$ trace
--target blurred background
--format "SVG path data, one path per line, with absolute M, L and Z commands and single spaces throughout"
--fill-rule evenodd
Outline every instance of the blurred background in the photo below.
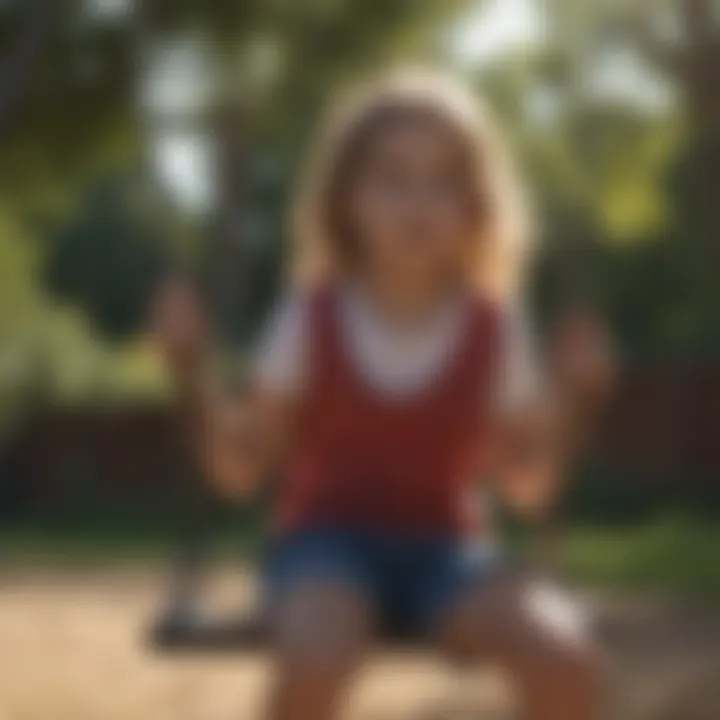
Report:
M 709 0 L 100 0 L 0 0 L 0 565 L 9 577 L 34 567 L 36 582 L 69 565 L 109 569 L 130 558 L 154 563 L 172 547 L 192 489 L 174 425 L 167 385 L 142 329 L 148 298 L 161 273 L 171 266 L 190 271 L 204 283 L 229 346 L 240 360 L 277 293 L 288 243 L 286 216 L 296 168 L 323 104 L 351 81 L 399 62 L 426 62 L 459 74 L 493 104 L 519 155 L 541 217 L 542 249 L 532 276 L 531 301 L 540 323 L 568 298 L 594 303 L 609 317 L 626 370 L 599 440 L 578 471 L 564 514 L 562 565 L 570 577 L 606 598 L 674 599 L 659 628 L 676 627 L 686 653 L 696 639 L 718 638 L 718 613 L 705 614 L 720 598 L 720 205 L 720 3 Z M 218 544 L 231 556 L 255 544 L 263 512 L 254 508 L 217 511 Z M 675 683 L 694 682 L 720 670 L 697 661 L 666 671 Z M 67 708 L 72 717 L 126 717 L 99 709 L 81 694 Z M 657 631 L 636 645 L 657 683 Z M 615 718 L 720 718 L 720 697 L 707 714 L 660 714 L 618 714 Z M 14 718 L 48 717 L 20 693 Z M 0 638 L 22 626 L 12 606 Z

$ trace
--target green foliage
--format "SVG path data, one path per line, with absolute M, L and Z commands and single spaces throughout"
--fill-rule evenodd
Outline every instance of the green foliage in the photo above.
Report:
M 578 581 L 597 586 L 662 592 L 672 595 L 683 595 L 699 599 L 716 599 L 720 597 L 720 575 L 717 571 L 717 558 L 720 551 L 720 532 L 717 525 L 690 517 L 667 519 L 625 528 L 577 527 L 569 530 L 563 544 L 562 560 L 565 570 Z
M 150 234 L 129 207 L 127 187 L 116 181 L 104 181 L 90 189 L 81 207 L 77 218 L 70 222 L 51 240 L 45 268 L 45 279 L 50 290 L 64 300 L 85 308 L 96 329 L 110 338 L 123 338 L 135 333 L 142 327 L 151 294 L 158 283 L 162 271 L 166 264 L 166 255 L 158 239 Z
M 562 539 L 558 561 L 565 573 L 575 581 L 590 587 L 614 588 L 626 591 L 652 591 L 699 600 L 715 600 L 720 597 L 720 575 L 717 571 L 717 558 L 720 551 L 720 532 L 716 525 L 686 515 L 623 527 L 608 527 L 577 524 L 569 528 Z M 167 557 L 175 543 L 177 518 L 164 515 L 159 524 L 157 513 L 150 515 L 119 513 L 116 507 L 114 515 L 103 511 L 77 521 L 37 519 L 13 525 L 6 523 L 0 533 L 0 552 L 5 563 L 26 566 L 33 563 L 43 566 L 59 563 L 106 565 L 131 559 L 155 560 Z M 218 518 L 215 553 L 235 565 L 239 556 L 255 558 L 263 546 L 257 516 L 231 510 Z
M 209 46 L 220 75 L 233 94 L 248 93 L 244 141 L 282 167 L 283 176 L 270 201 L 253 206 L 253 213 L 268 229 L 262 243 L 271 247 L 255 268 L 265 287 L 254 291 L 253 307 L 262 308 L 272 288 L 281 242 L 281 223 L 291 171 L 322 99 L 350 76 L 402 54 L 422 53 L 434 45 L 438 25 L 468 3 L 460 2 L 437 3 L 424 0 L 348 0 L 209 2 L 152 0 L 134 5 L 132 11 L 106 22 L 87 11 L 90 4 L 76 0 L 60 4 L 39 0 L 26 10 L 13 2 L 0 16 L 0 36 L 36 39 L 33 55 L 23 59 L 24 84 L 8 114 L 8 132 L 0 137 L 0 198 L 6 201 L 15 222 L 37 230 L 38 222 L 56 229 L 59 217 L 66 225 L 47 239 L 46 282 L 55 295 L 85 311 L 101 334 L 114 338 L 126 336 L 137 327 L 139 313 L 159 259 L 158 244 L 137 222 L 121 185 L 97 187 L 97 177 L 136 169 L 149 142 L 138 102 L 145 57 L 156 41 L 182 34 L 203 38 Z M 248 79 L 254 75 L 258 52 L 266 51 L 276 59 L 258 94 Z M 75 206 L 80 196 L 81 210 L 68 219 L 68 209 Z M 245 168 L 247 180 L 253 185 L 252 170 Z
M 82 1 L 39 3 L 38 43 L 23 91 L 16 99 L 0 142 L 0 241 L 1 279 L 0 340 L 28 376 L 47 375 L 65 353 L 86 359 L 77 365 L 109 362 L 102 340 L 129 340 L 139 325 L 147 293 L 167 255 L 184 257 L 214 284 L 212 266 L 222 264 L 203 231 L 172 219 L 159 201 L 136 209 L 129 193 L 151 143 L 137 103 L 144 53 L 158 39 L 192 35 L 206 41 L 223 87 L 243 99 L 245 157 L 246 217 L 257 231 L 245 261 L 252 291 L 246 302 L 255 325 L 274 294 L 287 247 L 286 216 L 295 169 L 321 104 L 349 80 L 397 60 L 432 59 L 447 62 L 442 46 L 449 26 L 473 3 L 420 0 L 252 0 L 245 1 L 155 0 L 137 4 L 136 12 L 103 22 L 89 16 Z M 655 18 L 648 3 L 555 0 L 545 5 L 546 42 L 532 52 L 517 53 L 477 72 L 478 90 L 489 95 L 523 162 L 542 217 L 543 250 L 536 283 L 543 305 L 581 294 L 597 297 L 611 311 L 628 355 L 659 358 L 716 353 L 720 348 L 717 270 L 718 207 L 712 196 L 717 180 L 717 85 L 705 83 L 718 42 L 717 26 L 708 22 L 705 43 L 695 43 L 691 3 L 678 0 L 674 22 L 681 38 L 673 49 L 653 30 Z M 627 52 L 633 63 L 669 83 L 672 101 L 667 106 L 649 107 L 592 93 L 593 74 L 614 54 Z M 26 15 L 17 1 L 0 13 L 0 38 L 24 38 Z M 37 336 L 64 338 L 38 343 Z M 102 177 L 126 178 L 113 185 Z M 652 6 L 664 17 L 664 2 Z

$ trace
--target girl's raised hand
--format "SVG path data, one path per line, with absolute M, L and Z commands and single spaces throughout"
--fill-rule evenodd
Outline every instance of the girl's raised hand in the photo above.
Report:
M 553 373 L 561 392 L 570 395 L 578 401 L 596 404 L 605 400 L 613 388 L 618 372 L 618 363 L 616 353 L 607 326 L 597 314 L 584 308 L 571 308 L 562 316 L 551 339 L 550 356 Z
M 151 311 L 150 323 L 151 331 L 161 354 L 175 380 L 186 380 L 200 372 L 204 366 L 209 348 L 209 327 L 208 320 L 197 291 L 190 282 L 180 277 L 171 277 L 163 283 L 156 294 Z

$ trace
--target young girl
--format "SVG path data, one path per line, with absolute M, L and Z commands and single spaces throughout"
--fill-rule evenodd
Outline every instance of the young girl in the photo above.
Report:
M 245 495 L 272 466 L 281 473 L 274 538 L 265 573 L 267 601 L 275 639 L 276 663 L 267 717 L 276 720 L 323 720 L 337 717 L 347 682 L 372 631 L 382 624 L 421 634 L 456 660 L 498 662 L 517 685 L 526 720 L 584 720 L 595 716 L 597 678 L 587 638 L 569 604 L 503 572 L 487 514 L 476 499 L 475 485 L 493 486 L 518 510 L 540 514 L 554 499 L 559 458 L 608 383 L 609 366 L 602 338 L 586 323 L 572 322 L 553 347 L 552 362 L 540 378 L 517 299 L 529 233 L 521 188 L 495 128 L 468 93 L 443 77 L 404 71 L 367 86 L 332 115 L 301 188 L 296 217 L 295 280 L 261 342 L 250 400 L 241 404 L 211 398 L 204 381 L 205 348 L 202 316 L 190 292 L 174 284 L 161 293 L 157 316 L 163 348 L 185 398 L 192 401 L 209 475 L 225 493 Z

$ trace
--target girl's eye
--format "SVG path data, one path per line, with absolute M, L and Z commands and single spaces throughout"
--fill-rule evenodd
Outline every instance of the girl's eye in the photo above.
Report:
M 376 187 L 382 192 L 386 194 L 400 195 L 406 193 L 412 188 L 413 182 L 411 177 L 406 173 L 399 169 L 387 169 L 376 175 Z
M 464 184 L 458 173 L 450 170 L 443 172 L 438 172 L 428 177 L 426 185 L 427 191 L 436 197 L 445 200 L 454 200 L 462 198 L 465 194 Z
M 400 164 L 389 163 L 375 167 L 377 168 L 367 177 L 378 191 L 396 196 L 403 195 L 418 194 L 427 197 L 440 197 L 449 199 L 460 196 L 463 192 L 463 183 L 457 172 L 452 169 L 420 172 L 416 169 L 409 168 Z
M 448 195 L 452 195 L 458 192 L 460 188 L 460 183 L 458 178 L 455 173 L 449 172 L 437 174 L 433 179 L 432 189 L 439 194 Z

